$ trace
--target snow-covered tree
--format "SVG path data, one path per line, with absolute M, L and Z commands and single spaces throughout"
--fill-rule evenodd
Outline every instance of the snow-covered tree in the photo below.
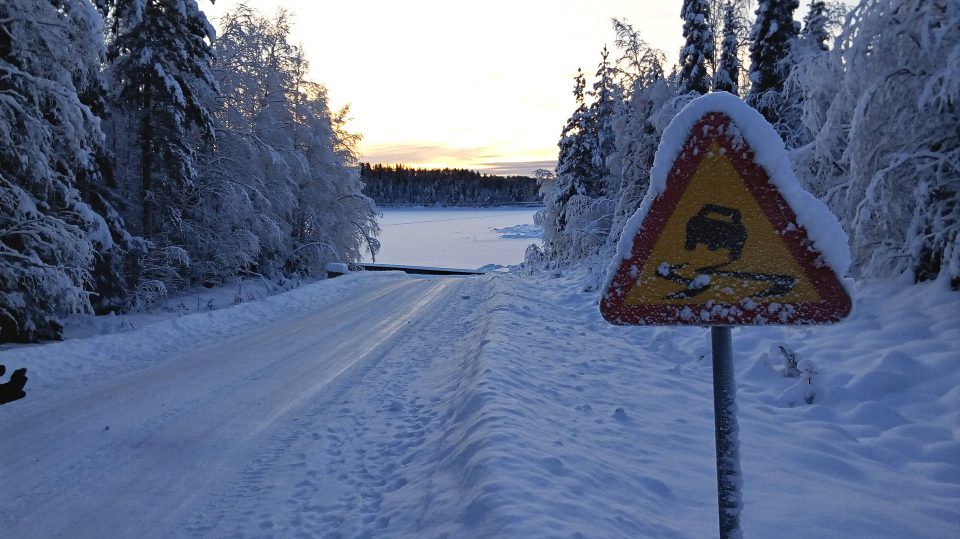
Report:
M 649 186 L 650 172 L 663 129 L 684 104 L 697 94 L 679 94 L 676 85 L 663 77 L 652 80 L 644 86 L 635 88 L 629 100 L 619 114 L 615 123 L 616 150 L 610 160 L 612 169 L 620 179 L 620 187 L 616 196 L 610 232 L 607 242 L 606 253 L 611 256 L 626 222 L 637 209 Z
M 117 164 L 117 172 L 130 203 L 126 217 L 128 222 L 157 249 L 178 248 L 185 240 L 187 212 L 197 204 L 197 186 L 196 149 L 213 141 L 214 124 L 210 109 L 214 105 L 217 86 L 211 71 L 211 45 L 215 32 L 194 0 L 107 0 L 110 15 L 107 77 L 113 91 L 110 124 L 107 132 Z
M 306 80 L 307 63 L 302 50 L 289 42 L 290 18 L 284 10 L 268 19 L 245 5 L 225 14 L 222 34 L 215 44 L 216 57 L 215 72 L 222 94 L 222 106 L 216 112 L 217 144 L 205 153 L 198 181 L 203 195 L 204 217 L 194 236 L 200 239 L 190 248 L 194 266 L 202 266 L 204 275 L 226 277 L 254 273 L 271 276 L 283 273 L 322 273 L 325 261 L 357 262 L 363 249 L 376 253 L 376 207 L 362 192 L 354 147 L 358 137 L 344 130 L 347 110 L 334 113 L 328 107 L 325 87 Z
M 600 184 L 592 188 L 588 187 L 588 191 L 597 194 L 608 194 L 610 189 L 606 184 L 609 172 L 606 161 L 614 148 L 614 140 L 612 124 L 616 109 L 621 100 L 621 89 L 616 83 L 616 72 L 609 59 L 609 52 L 605 46 L 601 54 L 601 61 L 597 69 L 594 82 L 590 96 L 592 100 L 588 110 L 592 133 L 596 135 L 596 142 L 593 146 L 592 162 L 594 178 Z
M 800 32 L 800 37 L 802 41 L 810 45 L 823 51 L 829 50 L 827 43 L 830 38 L 829 30 L 830 24 L 830 19 L 827 5 L 824 0 L 811 0 L 808 7 L 808 11 L 803 20 L 803 26 Z
M 294 116 L 290 109 L 295 89 L 295 75 L 290 68 L 299 52 L 288 42 L 289 16 L 284 10 L 269 20 L 244 4 L 223 15 L 220 33 L 214 44 L 215 59 L 213 73 L 221 90 L 220 105 L 215 109 L 216 141 L 199 154 L 197 186 L 201 195 L 189 221 L 190 235 L 191 272 L 195 279 L 217 282 L 254 273 L 270 277 L 282 273 L 285 256 L 290 249 L 290 228 L 287 217 L 294 202 L 293 171 L 302 168 L 293 141 Z
M 575 79 L 574 94 L 577 106 L 564 128 L 558 145 L 560 149 L 555 179 L 552 183 L 552 191 L 545 197 L 544 224 L 544 238 L 547 254 L 552 260 L 581 259 L 597 252 L 608 234 L 612 209 L 611 192 L 616 181 L 609 173 L 607 161 L 614 148 L 612 122 L 622 91 L 616 83 L 617 73 L 608 60 L 609 53 L 605 48 L 597 73 L 597 80 L 588 96 L 593 100 L 589 106 L 585 101 L 584 90 L 586 82 L 580 69 Z
M 723 19 L 721 51 L 718 65 L 713 77 L 713 91 L 725 91 L 735 95 L 739 95 L 739 77 L 741 69 L 739 56 L 740 44 L 739 35 L 741 30 L 732 2 L 726 2 L 723 6 Z
M 664 77 L 663 54 L 646 43 L 631 25 L 624 21 L 613 20 L 621 56 L 608 68 L 608 55 L 604 54 L 594 91 L 590 95 L 595 101 L 589 106 L 583 106 L 582 75 L 577 76 L 574 93 L 579 106 L 565 126 L 560 143 L 560 155 L 556 175 L 543 182 L 545 210 L 538 218 L 544 228 L 544 255 L 551 264 L 582 262 L 605 265 L 627 218 L 634 212 L 647 187 L 649 172 L 662 130 L 681 107 L 692 97 L 678 97 L 677 85 Z M 609 94 L 609 124 L 593 121 L 604 116 L 596 113 L 600 96 Z M 614 83 L 609 92 L 599 90 L 606 85 L 605 77 Z M 590 185 L 601 185 L 603 189 L 590 189 Z
M 709 7 L 706 21 L 715 39 L 713 55 L 707 59 L 707 68 L 712 80 L 719 68 L 724 35 L 725 8 L 729 4 L 732 9 L 737 28 L 737 39 L 739 46 L 739 57 L 746 58 L 748 54 L 747 40 L 752 20 L 752 12 L 753 0 L 707 0 Z M 747 76 L 743 60 L 741 63 L 741 71 L 738 78 L 741 80 L 741 86 L 746 87 L 742 82 Z
M 800 175 L 815 193 L 821 195 L 841 220 L 849 235 L 856 274 L 867 278 L 909 273 L 919 281 L 940 276 L 960 287 L 960 106 L 960 4 L 950 0 L 863 0 L 851 11 L 829 57 L 829 70 L 823 75 L 836 83 L 822 82 L 817 96 L 832 96 L 825 112 L 814 99 L 803 100 L 805 122 L 815 135 L 814 143 L 798 155 Z
M 781 91 L 768 93 L 768 101 L 777 102 L 778 113 L 775 128 L 783 139 L 788 149 L 800 149 L 811 141 L 815 130 L 819 126 L 836 89 L 836 85 L 842 75 L 830 63 L 828 41 L 831 33 L 838 29 L 847 11 L 842 4 L 829 5 L 819 0 L 811 0 L 800 35 L 792 41 L 789 53 L 783 64 L 788 73 Z
M 376 237 L 380 230 L 376 220 L 378 212 L 372 200 L 363 195 L 355 151 L 349 139 L 344 138 L 343 125 L 344 117 L 332 115 L 328 105 L 326 88 L 319 84 L 302 81 L 301 88 L 302 98 L 298 104 L 296 137 L 308 167 L 307 173 L 299 176 L 294 209 L 293 250 L 287 264 L 296 264 L 291 268 L 307 273 L 320 272 L 327 262 L 359 262 L 365 249 L 375 256 L 380 245 Z
M 565 228 L 567 219 L 565 213 L 567 203 L 573 195 L 586 193 L 584 179 L 591 174 L 593 149 L 589 146 L 590 140 L 587 134 L 587 107 L 584 99 L 585 79 L 579 68 L 575 79 L 573 92 L 577 106 L 561 132 L 558 160 L 552 194 L 545 199 L 545 221 L 544 240 L 549 250 L 551 245 L 559 242 Z
M 628 99 L 632 89 L 645 87 L 653 81 L 664 77 L 665 56 L 662 52 L 647 43 L 633 26 L 626 21 L 613 18 L 612 23 L 616 38 L 615 43 L 622 53 L 615 63 L 622 99 Z
M 659 112 L 665 105 L 677 95 L 677 86 L 666 79 L 663 67 L 665 61 L 662 53 L 645 42 L 636 30 L 626 23 L 614 20 L 614 29 L 617 34 L 617 43 L 622 55 L 618 62 L 621 70 L 630 74 L 622 79 L 628 86 L 622 91 L 626 96 L 617 110 L 613 124 L 615 147 L 608 160 L 611 175 L 615 188 L 611 190 L 611 197 L 614 203 L 610 229 L 604 249 L 605 256 L 612 254 L 626 220 L 634 213 L 646 191 L 649 183 L 649 173 L 662 129 Z
M 96 160 L 101 136 L 95 115 L 79 98 L 94 82 L 101 49 L 99 16 L 92 5 L 82 0 L 39 1 L 5 0 L 0 6 L 0 188 L 0 341 L 27 341 L 61 336 L 60 313 L 88 311 L 91 269 L 96 253 L 108 251 L 113 244 L 108 223 L 84 201 L 78 184 L 98 182 Z
M 685 44 L 680 53 L 678 85 L 682 93 L 694 92 L 700 94 L 710 92 L 710 76 L 706 67 L 713 60 L 715 43 L 713 32 L 708 24 L 709 12 L 709 2 L 705 0 L 684 0 L 681 12 L 681 17 L 684 21 L 683 28 L 683 35 L 685 39 Z
M 586 82 L 582 70 L 578 69 L 574 82 L 573 94 L 575 98 L 576 108 L 568 120 L 561 133 L 561 138 L 558 144 L 560 150 L 558 158 L 557 171 L 557 177 L 566 176 L 569 187 L 563 190 L 570 191 L 570 196 L 577 192 L 586 193 L 584 179 L 590 176 L 593 163 L 594 150 L 590 133 L 588 108 L 585 99 L 585 92 Z
M 751 85 L 748 102 L 774 124 L 779 120 L 782 98 L 781 94 L 789 68 L 785 61 L 790 51 L 791 43 L 799 33 L 799 23 L 793 20 L 793 15 L 799 4 L 799 0 L 760 0 L 755 13 L 756 18 L 749 35 L 750 51 L 750 79 Z

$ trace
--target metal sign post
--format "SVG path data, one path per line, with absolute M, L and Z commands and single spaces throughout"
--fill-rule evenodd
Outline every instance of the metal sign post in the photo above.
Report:
M 720 537 L 723 539 L 741 536 L 739 517 L 742 505 L 740 487 L 742 482 L 741 478 L 739 448 L 739 432 L 736 414 L 736 385 L 734 376 L 731 329 L 729 326 L 711 327 L 713 382 L 718 499 Z
M 735 382 L 730 326 L 823 324 L 837 322 L 848 316 L 853 303 L 840 278 L 818 246 L 831 244 L 825 238 L 842 237 L 843 231 L 824 206 L 817 210 L 815 198 L 800 196 L 802 188 L 790 169 L 788 157 L 773 128 L 755 111 L 734 96 L 719 91 L 693 100 L 676 116 L 665 131 L 651 174 L 648 192 L 623 239 L 604 286 L 599 305 L 602 316 L 611 323 L 621 325 L 711 326 L 719 526 L 721 538 L 741 537 L 742 479 L 740 464 Z M 803 222 L 817 222 L 817 237 L 810 236 Z M 795 209 L 787 200 L 801 203 Z

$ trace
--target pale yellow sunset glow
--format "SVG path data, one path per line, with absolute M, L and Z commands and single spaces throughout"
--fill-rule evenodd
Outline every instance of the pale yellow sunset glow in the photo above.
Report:
M 605 44 L 614 50 L 614 34 L 609 20 L 613 17 L 628 19 L 651 44 L 663 50 L 669 62 L 675 62 L 681 43 L 680 1 L 596 0 L 590 2 L 562 0 L 491 0 L 487 2 L 359 0 L 344 2 L 280 0 L 250 0 L 245 3 L 269 15 L 284 7 L 293 14 L 292 41 L 302 44 L 310 62 L 311 78 L 328 86 L 334 108 L 351 104 L 351 130 L 363 134 L 360 150 L 365 161 L 425 167 L 463 167 L 494 173 L 531 174 L 536 167 L 553 167 L 560 130 L 575 106 L 572 94 L 573 77 L 580 66 L 591 81 Z M 216 26 L 218 16 L 239 4 L 238 0 L 218 0 L 214 6 L 202 1 L 201 6 Z

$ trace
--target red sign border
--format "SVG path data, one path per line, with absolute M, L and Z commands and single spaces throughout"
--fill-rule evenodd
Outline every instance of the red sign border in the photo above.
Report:
M 667 177 L 666 188 L 653 202 L 633 241 L 630 257 L 622 262 L 607 289 L 607 295 L 600 300 L 600 311 L 608 322 L 619 325 L 682 325 L 705 326 L 756 325 L 804 325 L 834 323 L 845 318 L 851 311 L 852 301 L 836 274 L 822 259 L 822 254 L 815 249 L 804 228 L 798 225 L 795 214 L 766 173 L 755 161 L 753 150 L 741 139 L 739 147 L 734 147 L 734 141 L 727 128 L 733 123 L 729 116 L 720 112 L 711 112 L 704 115 L 693 127 Z M 766 309 L 776 301 L 763 302 L 754 300 L 756 307 L 749 310 L 739 304 L 715 303 L 708 308 L 702 303 L 650 305 L 625 305 L 624 300 L 636 282 L 629 269 L 634 266 L 642 268 L 701 162 L 714 142 L 718 142 L 766 216 L 781 236 L 788 249 L 820 296 L 822 301 L 791 303 L 792 308 L 772 314 Z M 680 314 L 686 308 L 693 312 L 685 318 Z M 706 318 L 701 315 L 705 310 L 710 314 Z

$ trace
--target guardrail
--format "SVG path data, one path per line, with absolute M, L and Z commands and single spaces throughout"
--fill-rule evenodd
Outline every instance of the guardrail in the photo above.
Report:
M 412 266 L 388 264 L 360 263 L 356 265 L 364 270 L 373 271 L 403 271 L 410 274 L 437 275 L 481 275 L 487 272 L 476 270 L 451 268 Z

